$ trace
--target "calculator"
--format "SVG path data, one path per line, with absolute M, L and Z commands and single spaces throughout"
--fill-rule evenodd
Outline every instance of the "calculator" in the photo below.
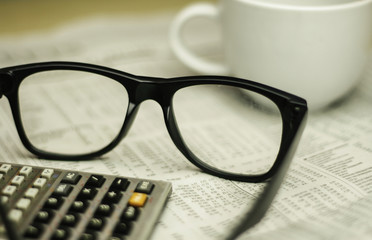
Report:
M 0 175 L 1 207 L 6 219 L 1 221 L 0 239 L 6 239 L 4 234 L 12 235 L 11 229 L 4 227 L 5 220 L 10 224 L 12 228 L 17 230 L 15 235 L 19 235 L 20 239 L 53 239 L 57 240 L 72 239 L 86 240 L 105 239 L 115 239 L 135 240 L 148 239 L 171 193 L 171 183 L 163 181 L 135 178 L 67 170 L 7 163 L 0 163 Z

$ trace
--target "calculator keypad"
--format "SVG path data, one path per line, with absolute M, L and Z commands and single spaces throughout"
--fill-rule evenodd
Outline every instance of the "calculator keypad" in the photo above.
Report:
M 154 226 L 156 221 L 155 215 L 159 216 L 171 191 L 171 185 L 165 182 L 147 180 L 81 172 L 75 172 L 57 169 L 43 168 L 4 163 L 0 163 L 0 180 L 1 200 L 7 211 L 9 220 L 16 224 L 25 239 L 106 239 L 110 238 L 115 239 L 145 239 L 149 237 L 151 230 L 147 225 Z M 145 232 L 141 229 L 144 225 L 150 231 Z

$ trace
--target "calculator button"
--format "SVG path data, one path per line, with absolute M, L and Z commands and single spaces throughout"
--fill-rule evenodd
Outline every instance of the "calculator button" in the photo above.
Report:
M 60 183 L 55 189 L 53 193 L 54 195 L 61 196 L 68 196 L 72 190 L 74 188 L 71 185 L 63 183 Z
M 6 173 L 11 169 L 11 165 L 9 164 L 2 164 L 0 167 L 0 172 L 5 173 Z
M 127 206 L 123 212 L 123 213 L 121 217 L 122 220 L 132 221 L 136 220 L 136 219 L 138 215 L 138 209 L 132 206 Z
M 20 175 L 27 176 L 32 172 L 32 167 L 28 166 L 23 166 L 19 172 Z
M 103 227 L 105 223 L 104 219 L 102 218 L 96 217 L 92 217 L 94 218 L 91 218 L 88 224 L 88 228 L 94 230 L 101 230 Z
M 103 204 L 103 203 L 99 205 L 98 206 L 95 213 L 96 215 L 105 216 L 109 216 L 113 210 L 113 206 L 108 204 Z
M 12 185 L 8 185 L 3 189 L 2 193 L 5 195 L 11 196 L 12 195 L 16 192 L 17 188 L 17 187 Z
M 87 201 L 83 201 L 77 200 L 73 202 L 70 208 L 71 211 L 78 212 L 84 212 L 88 205 L 89 205 Z
M 32 199 L 36 197 L 39 191 L 39 189 L 35 188 L 30 188 L 28 189 L 27 189 L 25 193 L 25 197 L 29 198 L 33 198 Z
M 63 202 L 63 198 L 55 196 L 50 196 L 52 197 L 49 197 L 46 201 L 44 205 L 44 208 L 57 209 L 61 206 Z
M 44 223 L 49 223 L 50 221 L 53 217 L 54 216 L 53 211 L 48 210 L 46 209 L 42 209 L 44 210 L 40 210 L 37 214 L 34 221 Z
M 41 188 L 44 186 L 47 181 L 47 179 L 45 178 L 38 178 L 34 181 L 33 185 L 34 187 Z
M 9 220 L 10 220 L 17 223 L 22 219 L 22 211 L 17 209 L 13 209 L 11 210 L 10 211 L 8 216 Z
M 127 179 L 123 178 L 116 178 L 111 185 L 110 188 L 112 190 L 126 191 L 127 188 L 129 184 L 129 181 Z
M 63 225 L 72 227 L 76 225 L 79 220 L 79 218 L 77 214 L 72 213 L 68 213 L 63 217 L 62 222 L 61 224 Z
M 31 200 L 26 198 L 22 198 L 17 202 L 16 207 L 19 209 L 26 210 L 30 205 L 31 204 Z
M 111 240 L 122 240 L 126 239 L 124 238 L 118 234 L 116 234 L 112 236 L 108 239 Z
M 120 200 L 122 196 L 122 193 L 114 191 L 110 191 L 106 193 L 104 197 L 102 202 L 104 203 L 115 204 L 113 203 L 118 203 Z
M 15 175 L 11 181 L 11 184 L 16 185 L 18 186 L 22 184 L 25 178 L 25 177 L 20 175 L 16 175 L 16 177 Z
M 85 188 L 87 187 L 83 188 L 80 192 L 78 196 L 79 199 L 90 199 L 90 200 L 94 198 L 97 192 L 97 189 L 93 188 Z
M 96 238 L 96 234 L 93 232 L 86 232 L 84 233 L 80 236 L 79 240 L 95 240 Z
M 72 172 L 68 172 L 64 177 L 61 182 L 65 183 L 74 184 L 74 185 L 77 184 L 81 177 L 82 176 L 77 173 Z
M 41 177 L 48 179 L 51 178 L 52 174 L 53 176 L 54 170 L 52 169 L 44 169 L 41 174 Z
M 136 188 L 135 191 L 138 192 L 149 194 L 150 194 L 154 187 L 154 184 L 149 181 L 142 181 L 138 183 Z
M 43 227 L 41 226 L 43 225 L 35 224 L 31 224 L 33 225 L 29 225 L 26 229 L 24 235 L 25 238 L 31 238 L 35 239 L 39 238 L 40 234 L 41 235 Z
M 10 197 L 6 196 L 2 195 L 4 196 L 0 196 L 0 200 L 2 204 L 6 204 L 8 202 L 9 198 Z
M 88 180 L 85 186 L 90 187 L 101 187 L 105 181 L 105 178 L 101 175 L 91 175 Z
M 122 221 L 124 222 L 120 222 L 115 226 L 114 233 L 121 234 L 125 235 L 129 233 L 131 229 L 132 224 L 129 222 Z
M 147 195 L 142 193 L 138 193 L 134 192 L 130 198 L 129 201 L 129 205 L 136 207 L 143 207 L 147 199 Z
M 52 236 L 52 239 L 55 240 L 61 240 L 68 239 L 69 235 L 69 233 L 68 229 L 64 228 L 63 228 L 59 227 L 61 228 L 56 229 Z

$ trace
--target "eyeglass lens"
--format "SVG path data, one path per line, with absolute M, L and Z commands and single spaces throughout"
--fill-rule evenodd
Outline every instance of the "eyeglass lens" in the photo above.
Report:
M 267 172 L 275 161 L 280 145 L 282 133 L 282 124 L 281 115 L 275 104 L 270 100 L 258 94 L 236 87 L 217 85 L 195 85 L 178 90 L 173 97 L 172 104 L 179 132 L 185 144 L 197 158 L 210 166 L 226 172 L 238 174 L 261 174 Z M 119 83 L 109 78 L 99 75 L 86 72 L 62 70 L 35 73 L 23 80 L 19 89 L 19 98 L 21 117 L 24 129 L 29 140 L 38 149 L 52 153 L 71 155 L 86 154 L 100 150 L 112 142 L 121 130 L 129 103 L 127 90 Z
M 280 112 L 276 106 L 271 100 L 256 93 L 247 91 L 236 87 L 217 85 L 197 85 L 181 89 L 175 94 L 173 102 L 176 120 L 180 131 L 185 143 L 189 148 L 199 159 L 213 167 L 223 171 L 238 174 L 250 174 L 255 175 L 267 172 L 273 164 L 279 151 L 282 133 L 282 122 Z M 257 100 L 261 104 L 256 104 Z
M 118 134 L 123 124 L 128 104 L 128 95 L 126 89 L 119 83 L 109 78 L 97 74 L 75 71 L 60 70 L 42 72 L 31 75 L 22 81 L 19 90 L 19 98 L 21 117 L 26 134 L 31 143 L 38 149 L 52 153 L 66 154 L 69 155 L 90 153 L 101 149 L 111 143 Z

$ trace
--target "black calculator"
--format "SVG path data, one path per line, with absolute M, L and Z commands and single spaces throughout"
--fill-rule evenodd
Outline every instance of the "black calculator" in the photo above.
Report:
M 21 239 L 53 239 L 57 240 L 72 239 L 86 240 L 105 239 L 115 239 L 135 240 L 148 239 L 171 193 L 171 186 L 170 182 L 109 175 L 32 166 L 9 163 L 0 163 L 0 175 L 1 207 L 6 219 L 17 232 Z M 3 220 L 1 224 L 0 238 L 5 239 L 5 234 L 12 235 Z

